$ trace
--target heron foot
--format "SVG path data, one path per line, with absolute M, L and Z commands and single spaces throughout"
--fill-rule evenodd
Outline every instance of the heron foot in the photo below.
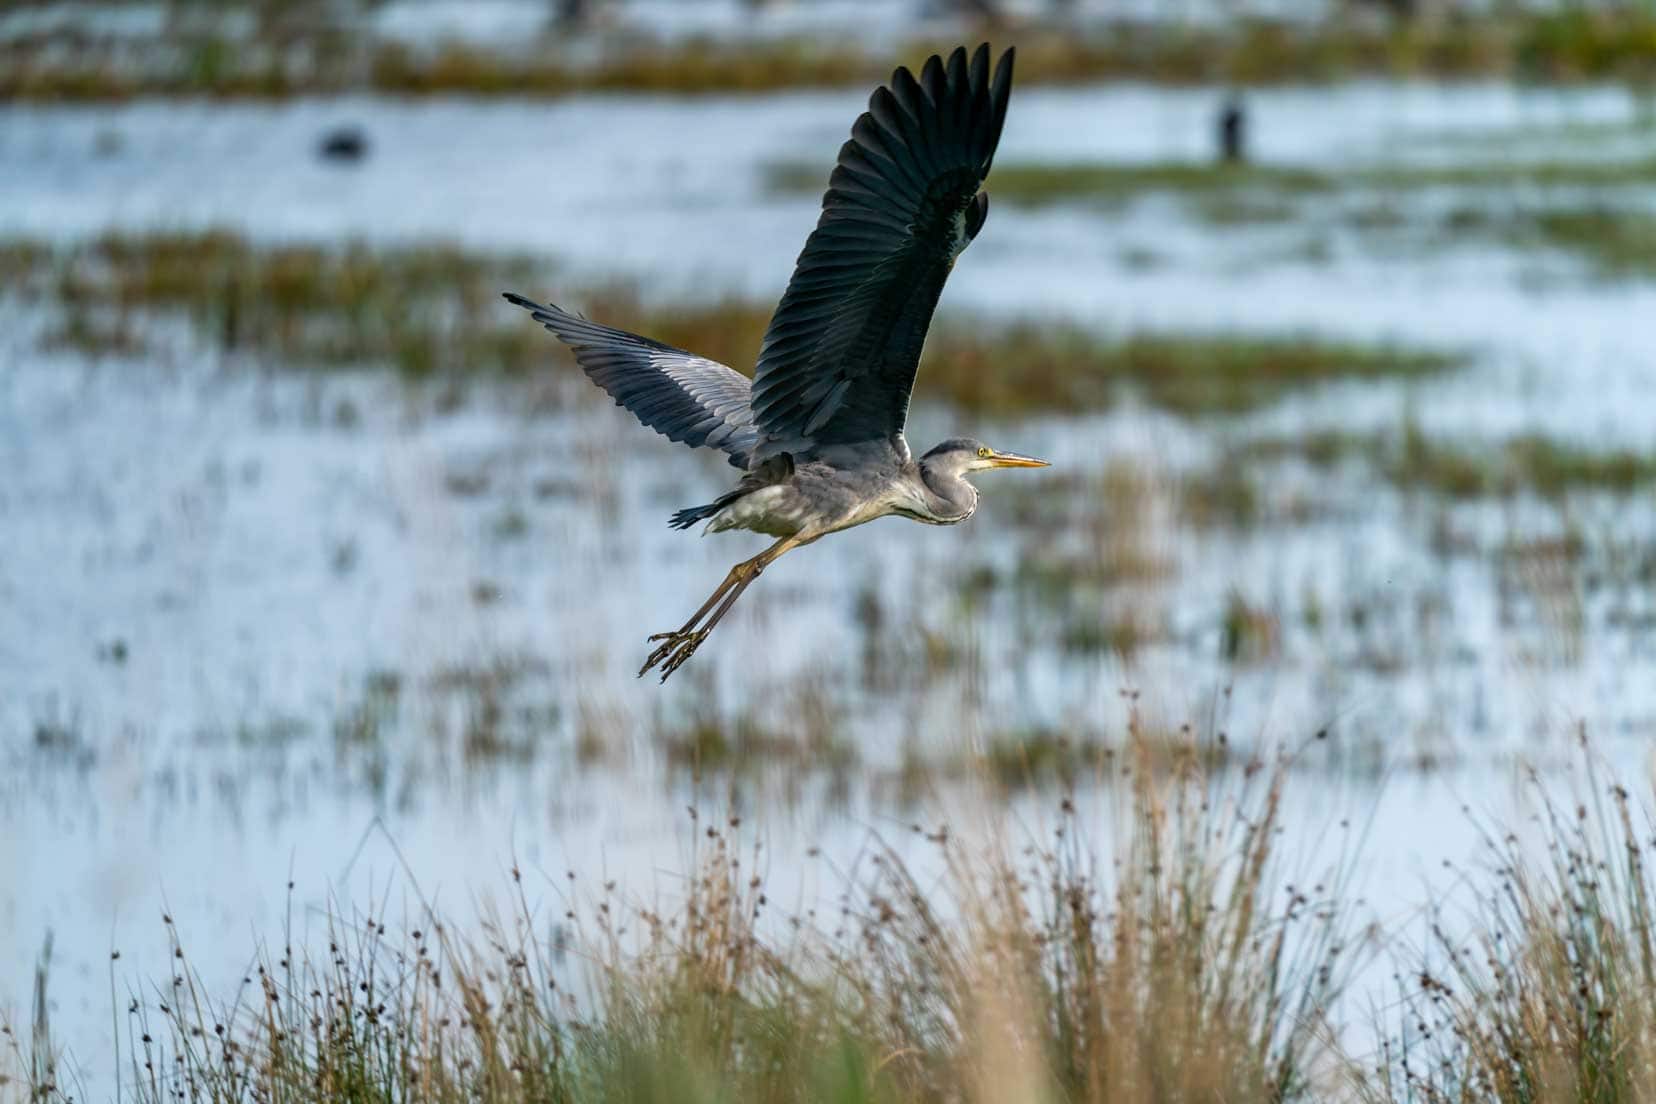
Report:
M 652 652 L 638 673 L 639 678 L 659 665 L 661 669 L 660 679 L 662 683 L 691 656 L 711 632 L 711 627 L 654 634 L 647 639 L 651 642 L 662 641 L 660 645 Z

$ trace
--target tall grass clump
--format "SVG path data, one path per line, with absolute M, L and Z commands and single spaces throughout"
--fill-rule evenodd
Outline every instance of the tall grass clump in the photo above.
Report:
M 1361 1097 L 1368 1102 L 1442 1104 L 1604 1104 L 1656 1100 L 1656 925 L 1653 921 L 1651 864 L 1656 826 L 1621 783 L 1606 781 L 1587 751 L 1587 767 L 1574 797 L 1561 798 L 1535 774 L 1530 781 L 1540 801 L 1532 832 L 1488 832 L 1489 881 L 1479 883 L 1469 920 L 1435 912 L 1426 947 L 1405 967 L 1405 994 L 1399 1029 L 1392 1033 L 1374 1070 L 1365 1071 Z
M 1053 794 L 1047 830 L 964 838 L 943 828 L 916 833 L 902 848 L 875 841 L 819 905 L 782 909 L 770 896 L 774 861 L 736 817 L 714 822 L 690 812 L 689 874 L 671 902 L 632 902 L 612 883 L 588 888 L 573 875 L 537 892 L 514 870 L 510 906 L 485 915 L 477 940 L 463 940 L 425 909 L 393 931 L 383 917 L 332 909 L 320 937 L 289 931 L 256 952 L 241 985 L 222 988 L 199 976 L 172 921 L 165 922 L 173 976 L 146 980 L 122 1006 L 121 1075 L 125 1099 L 146 1101 L 497 1100 L 684 1102 L 886 1101 L 1271 1102 L 1317 1099 L 1329 1048 L 1328 1010 L 1347 977 L 1346 925 L 1337 887 L 1288 886 L 1276 852 L 1286 763 L 1220 775 L 1199 755 L 1176 757 L 1134 743 L 1111 762 L 1110 810 L 1087 811 Z

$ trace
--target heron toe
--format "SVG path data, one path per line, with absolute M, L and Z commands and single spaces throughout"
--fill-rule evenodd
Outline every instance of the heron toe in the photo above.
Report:
M 684 663 L 688 660 L 706 638 L 711 630 L 702 628 L 690 636 L 690 638 L 679 643 L 676 649 L 663 665 L 660 681 L 663 682 Z
M 663 641 L 650 655 L 637 675 L 641 677 L 659 665 L 662 671 L 661 678 L 663 682 L 691 656 L 711 632 L 709 627 L 693 630 L 681 630 L 673 632 L 655 634 L 647 639 L 653 641 L 659 640 Z

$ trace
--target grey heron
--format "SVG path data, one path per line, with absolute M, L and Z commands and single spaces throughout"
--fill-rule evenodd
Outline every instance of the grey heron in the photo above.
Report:
M 736 566 L 682 628 L 649 637 L 656 645 L 638 675 L 659 667 L 663 682 L 693 654 L 750 584 L 779 556 L 829 534 L 891 514 L 938 526 L 960 523 L 973 515 L 979 494 L 966 476 L 989 469 L 1045 467 L 1047 462 L 960 437 L 945 440 L 915 460 L 903 433 L 921 348 L 945 281 L 960 253 L 982 230 L 988 198 L 981 190 L 1002 130 L 1011 86 L 1014 50 L 1007 49 L 990 72 L 990 50 L 983 44 L 969 59 L 964 48 L 928 59 L 917 78 L 904 67 L 874 93 L 838 154 L 819 217 L 765 334 L 752 379 L 720 363 L 511 294 L 505 295 L 569 346 L 586 374 L 645 425 L 678 443 L 722 450 L 743 473 L 735 487 L 708 504 L 679 510 L 670 523 L 683 530 L 706 520 L 710 532 L 741 528 L 778 538 L 769 548 Z

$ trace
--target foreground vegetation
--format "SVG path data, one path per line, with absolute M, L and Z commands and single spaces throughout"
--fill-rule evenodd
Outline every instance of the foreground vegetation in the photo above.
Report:
M 1245 1103 L 1309 1098 L 1324 1076 L 1317 1057 L 1353 954 L 1336 882 L 1288 892 L 1275 854 L 1286 765 L 1260 771 L 1215 804 L 1199 757 L 1168 761 L 1137 744 L 1111 769 L 1123 780 L 1119 847 L 1104 853 L 1083 837 L 1073 801 L 1054 802 L 1052 832 L 1026 850 L 934 832 L 924 842 L 932 875 L 877 845 L 836 908 L 783 916 L 768 895 L 765 857 L 736 820 L 690 823 L 695 845 L 683 898 L 671 905 L 635 903 L 573 881 L 551 938 L 519 881 L 510 918 L 487 924 L 483 940 L 469 943 L 431 915 L 411 918 L 399 937 L 380 916 L 333 917 L 325 956 L 307 960 L 284 932 L 281 951 L 261 951 L 251 977 L 229 1000 L 193 971 L 174 927 L 165 928 L 178 977 L 155 996 L 135 994 L 124 1026 L 122 1072 L 134 1100 L 417 1100 L 850 1101 L 1227 1099 Z M 42 1098 L 54 1098 L 43 1059 L 19 1066 Z
M 1047 834 L 1024 845 L 997 831 L 970 841 L 917 827 L 914 848 L 872 847 L 824 909 L 774 903 L 764 848 L 736 817 L 714 823 L 689 813 L 690 875 L 672 901 L 640 902 L 578 879 L 534 889 L 514 870 L 510 905 L 468 940 L 425 907 L 394 931 L 390 917 L 334 910 L 322 950 L 279 932 L 234 992 L 198 974 L 170 918 L 164 928 L 175 977 L 123 999 L 118 1057 L 126 1099 L 185 1100 L 918 1101 L 1160 1101 L 1560 1104 L 1643 1100 L 1656 1085 L 1656 921 L 1651 912 L 1653 827 L 1638 801 L 1587 754 L 1573 795 L 1530 777 L 1540 813 L 1523 831 L 1489 828 L 1484 864 L 1460 873 L 1467 895 L 1416 915 L 1388 906 L 1382 926 L 1359 926 L 1348 878 L 1360 842 L 1352 839 L 1333 868 L 1298 881 L 1279 848 L 1292 756 L 1232 766 L 1194 750 L 1174 755 L 1134 733 L 1088 793 L 1105 808 L 1079 810 L 1074 797 L 1052 794 Z M 0 1098 L 64 1100 L 76 1082 L 51 1039 L 44 959 L 33 1025 L 0 1025 Z M 1378 954 L 1390 961 L 1399 996 L 1376 1024 L 1381 1044 L 1348 1050 L 1351 1022 L 1341 995 Z M 545 895 L 561 902 L 551 917 L 530 901 Z
M 499 299 L 499 291 L 558 288 L 559 301 L 592 317 L 746 369 L 754 363 L 772 305 L 741 300 L 670 306 L 648 304 L 625 285 L 572 288 L 546 265 L 527 258 L 500 258 L 447 247 L 259 246 L 231 233 L 108 234 L 81 245 L 54 247 L 26 240 L 0 241 L 0 290 L 51 302 L 62 316 L 45 340 L 93 355 L 142 353 L 158 320 L 183 319 L 199 340 L 228 358 L 257 355 L 259 363 L 313 369 L 390 367 L 409 378 L 521 375 L 570 360 L 549 336 Z M 969 327 L 949 324 L 945 315 L 928 341 L 923 364 L 927 394 L 989 416 L 1104 408 L 1129 391 L 1182 414 L 1233 413 L 1273 401 L 1291 389 L 1337 380 L 1422 377 L 1462 364 L 1460 354 L 1379 345 L 1368 346 L 1292 334 L 1274 337 L 1160 334 L 1114 337 L 1070 326 Z
M 624 40 L 607 43 L 592 56 L 559 49 L 561 31 L 529 49 L 446 42 L 423 48 L 375 38 L 356 25 L 313 18 L 264 28 L 250 40 L 186 25 L 157 40 L 112 40 L 82 33 L 24 35 L 0 44 L 0 99 L 107 100 L 153 95 L 269 98 L 364 91 L 406 96 L 444 94 L 551 96 L 593 91 L 721 93 L 869 84 L 882 79 L 899 63 L 913 64 L 955 42 L 911 41 L 891 50 L 806 40 L 719 43 L 698 39 L 676 44 Z M 1017 41 L 1023 84 L 1126 80 L 1178 83 L 1273 83 L 1382 75 L 1397 77 L 1656 80 L 1656 16 L 1639 4 L 1520 13 L 1505 9 L 1484 18 L 1378 23 L 1338 19 L 1313 24 L 1241 19 L 1228 24 L 1114 23 L 1078 29 L 1062 22 L 983 27 L 983 35 Z
M 1400 1028 L 1387 1042 L 1373 1071 L 1358 1080 L 1362 1104 L 1420 1101 L 1424 1104 L 1560 1104 L 1643 1101 L 1656 1094 L 1656 915 L 1652 911 L 1652 862 L 1656 841 L 1648 814 L 1626 786 L 1606 780 L 1589 758 L 1585 787 L 1568 800 L 1543 800 L 1534 824 L 1527 831 L 1491 826 L 1485 837 L 1488 868 L 1470 873 L 1477 887 L 1469 923 L 1438 909 L 1427 920 L 1423 945 L 1403 955 Z

